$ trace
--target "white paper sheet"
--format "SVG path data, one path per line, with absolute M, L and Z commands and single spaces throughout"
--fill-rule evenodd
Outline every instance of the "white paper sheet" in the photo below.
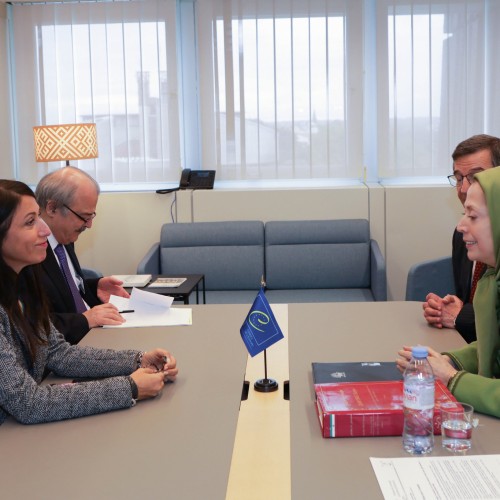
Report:
M 489 499 L 500 499 L 500 455 L 472 455 L 470 456 L 387 458 L 370 458 L 371 463 L 374 470 L 385 500 L 418 499 L 430 500 L 434 499 L 449 500 L 474 499 L 478 500 Z
M 170 307 L 173 301 L 172 297 L 157 294 L 133 288 L 130 298 L 126 298 L 112 295 L 109 302 L 116 306 L 122 314 L 126 321 L 125 323 L 116 326 L 108 325 L 104 328 L 129 328 L 134 327 L 159 326 L 192 325 L 192 309 L 188 308 L 174 308 Z M 134 311 L 132 312 L 121 312 L 123 311 Z

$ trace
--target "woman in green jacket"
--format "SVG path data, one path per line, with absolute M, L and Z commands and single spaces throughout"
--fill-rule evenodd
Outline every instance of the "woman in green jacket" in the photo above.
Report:
M 475 180 L 467 192 L 467 198 L 464 206 L 465 212 L 457 228 L 463 236 L 470 260 L 484 262 L 488 267 L 486 272 L 479 282 L 473 301 L 476 318 L 477 341 L 459 350 L 441 354 L 429 348 L 429 359 L 436 377 L 446 384 L 457 400 L 471 404 L 479 412 L 500 417 L 500 333 L 499 329 L 500 295 L 500 168 L 493 168 L 477 174 Z M 411 347 L 406 346 L 398 353 L 401 357 L 397 362 L 400 370 L 404 370 L 411 356 Z

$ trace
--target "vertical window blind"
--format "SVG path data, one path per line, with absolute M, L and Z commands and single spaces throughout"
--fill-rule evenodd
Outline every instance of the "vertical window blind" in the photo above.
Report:
M 443 178 L 451 172 L 451 154 L 457 144 L 469 136 L 480 133 L 500 135 L 500 120 L 498 114 L 498 98 L 493 90 L 498 66 L 498 54 L 494 47 L 499 47 L 498 22 L 500 18 L 500 6 L 498 2 L 487 0 L 410 1 L 406 0 L 383 0 L 377 2 L 378 88 L 378 178 L 425 176 L 438 176 Z
M 38 164 L 36 170 L 30 167 L 34 164 L 32 126 L 86 122 L 95 122 L 97 126 L 99 157 L 95 160 L 78 161 L 78 166 L 86 170 L 100 182 L 124 184 L 155 183 L 178 179 L 180 169 L 179 124 L 177 92 L 175 0 L 156 0 L 144 2 L 67 3 L 12 6 L 15 88 L 18 146 L 17 154 L 23 181 L 34 183 L 49 169 L 59 168 L 60 164 Z
M 199 71 L 200 87 L 205 90 L 200 99 L 201 113 L 205 118 L 201 132 L 203 163 L 218 169 L 218 175 L 226 179 L 279 179 L 344 177 L 359 178 L 362 171 L 362 47 L 354 41 L 360 34 L 362 1 L 312 0 L 308 1 L 282 0 L 265 1 L 253 0 L 208 0 L 199 3 L 200 62 L 209 60 L 213 63 Z M 353 21 L 356 9 L 359 24 Z
M 364 163 L 370 162 L 371 180 L 424 177 L 444 180 L 450 171 L 450 155 L 457 143 L 476 133 L 500 134 L 500 96 L 496 91 L 500 67 L 498 63 L 500 2 L 493 0 L 132 0 L 124 1 L 17 4 L 9 6 L 15 150 L 20 179 L 33 184 L 48 170 L 61 166 L 34 162 L 32 126 L 96 121 L 100 157 L 77 162 L 105 186 L 155 187 L 164 182 L 177 183 L 181 167 L 217 169 L 217 180 L 332 179 L 363 179 Z

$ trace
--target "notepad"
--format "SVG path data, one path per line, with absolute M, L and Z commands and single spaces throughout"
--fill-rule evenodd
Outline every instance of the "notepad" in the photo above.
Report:
M 129 298 L 122 297 L 111 295 L 109 303 L 113 304 L 120 311 L 128 310 L 133 312 L 124 313 L 123 315 L 125 322 L 119 325 L 105 325 L 104 328 L 127 328 L 153 326 L 167 326 L 192 325 L 192 310 L 188 308 L 171 308 L 174 298 L 172 297 L 142 290 L 138 288 L 133 288 Z
M 187 278 L 179 277 L 160 277 L 148 285 L 148 287 L 169 288 L 174 288 L 179 286 L 187 280 Z
M 123 282 L 122 286 L 126 288 L 133 287 L 143 287 L 147 285 L 150 281 L 153 275 L 150 274 L 143 274 L 139 275 L 115 275 L 113 276 Z

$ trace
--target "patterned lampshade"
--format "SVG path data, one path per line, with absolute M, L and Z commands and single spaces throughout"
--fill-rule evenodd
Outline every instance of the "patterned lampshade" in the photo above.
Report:
M 98 153 L 96 127 L 95 123 L 82 123 L 76 124 L 41 126 L 33 127 L 35 147 L 35 156 L 37 162 L 65 161 L 68 166 L 70 160 L 87 159 L 96 158 Z

